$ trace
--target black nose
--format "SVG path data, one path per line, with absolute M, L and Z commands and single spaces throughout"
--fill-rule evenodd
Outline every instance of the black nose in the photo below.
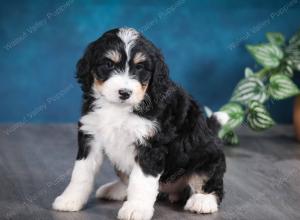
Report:
M 121 89 L 117 92 L 119 92 L 120 96 L 119 98 L 123 100 L 125 100 L 129 98 L 132 93 L 132 91 L 128 89 Z

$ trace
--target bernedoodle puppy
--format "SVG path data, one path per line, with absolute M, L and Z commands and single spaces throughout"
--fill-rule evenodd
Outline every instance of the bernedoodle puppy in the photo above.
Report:
M 222 144 L 217 135 L 220 125 L 226 122 L 228 116 L 223 112 L 216 113 L 209 117 L 205 117 L 195 101 L 169 78 L 169 71 L 159 50 L 148 40 L 134 29 L 130 28 L 121 28 L 108 31 L 88 46 L 82 58 L 77 63 L 77 77 L 83 92 L 82 116 L 79 123 L 78 132 L 78 142 L 79 148 L 70 183 L 62 194 L 56 198 L 53 204 L 54 209 L 62 211 L 77 211 L 83 208 L 93 190 L 94 181 L 105 154 L 113 165 L 120 179 L 102 186 L 96 191 L 96 197 L 104 199 L 125 201 L 118 213 L 118 218 L 126 220 L 149 220 L 153 215 L 155 202 L 159 192 L 164 193 L 172 203 L 181 200 L 182 192 L 188 189 L 188 197 L 185 202 L 184 209 L 188 211 L 199 213 L 211 213 L 216 212 L 223 197 L 223 177 L 226 167 Z

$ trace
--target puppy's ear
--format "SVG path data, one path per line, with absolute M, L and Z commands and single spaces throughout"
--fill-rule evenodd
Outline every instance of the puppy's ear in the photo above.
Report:
M 83 92 L 89 92 L 89 91 L 91 88 L 93 81 L 93 76 L 91 72 L 91 68 L 92 64 L 91 63 L 92 53 L 94 46 L 94 45 L 92 42 L 86 49 L 84 54 L 82 58 L 77 62 L 76 69 L 76 76 L 77 80 L 81 85 Z
M 167 91 L 169 87 L 170 80 L 169 79 L 169 71 L 167 66 L 162 55 L 159 52 L 155 57 L 155 67 L 150 84 L 149 93 L 150 97 L 151 97 L 153 102 L 157 104 L 163 102 L 165 99 L 167 95 Z

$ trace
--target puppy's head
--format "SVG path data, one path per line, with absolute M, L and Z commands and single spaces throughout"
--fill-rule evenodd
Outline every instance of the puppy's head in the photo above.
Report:
M 140 104 L 145 98 L 148 95 L 154 102 L 159 100 L 161 95 L 165 92 L 165 83 L 168 78 L 168 69 L 158 49 L 149 41 L 145 39 L 142 35 L 132 28 L 121 28 L 109 31 L 103 34 L 100 38 L 89 45 L 84 55 L 79 61 L 77 65 L 77 77 L 82 88 L 85 93 L 93 94 L 97 98 L 102 98 L 111 103 L 119 105 L 136 106 Z

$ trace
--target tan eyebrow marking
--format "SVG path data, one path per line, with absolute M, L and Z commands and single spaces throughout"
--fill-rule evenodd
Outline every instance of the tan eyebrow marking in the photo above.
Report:
M 134 58 L 133 61 L 135 64 L 142 62 L 146 60 L 146 57 L 143 53 L 139 52 L 137 53 L 136 53 Z
M 120 62 L 121 58 L 121 54 L 117 51 L 113 50 L 110 50 L 106 52 L 105 55 L 106 57 L 110 59 L 114 62 L 116 63 Z

